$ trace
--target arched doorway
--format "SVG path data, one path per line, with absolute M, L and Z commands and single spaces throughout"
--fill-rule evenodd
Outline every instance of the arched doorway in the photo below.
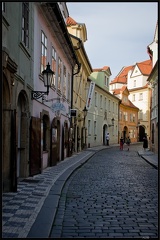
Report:
M 14 152 L 16 152 L 15 150 L 16 146 L 14 145 L 15 141 L 12 141 L 13 137 L 14 135 L 15 137 L 15 127 L 13 130 L 14 124 L 14 116 L 15 112 L 11 108 L 11 95 L 10 86 L 7 79 L 5 75 L 3 73 L 3 100 L 2 129 L 2 135 L 3 139 L 2 144 L 2 157 L 3 157 L 2 161 L 2 165 L 3 185 L 3 191 L 6 192 L 12 191 L 16 190 L 16 179 L 15 174 L 16 160 Z
M 29 164 L 28 166 L 29 158 L 29 118 L 28 113 L 29 115 L 28 102 L 27 96 L 25 92 L 25 91 L 22 90 L 19 94 L 18 98 L 17 109 L 16 123 L 17 135 L 17 164 L 16 170 L 17 174 L 17 179 L 25 178 L 25 177 L 29 176 Z
M 42 155 L 42 160 L 43 158 L 42 165 L 42 169 L 44 169 L 50 165 L 49 162 L 50 164 L 50 125 L 49 114 L 48 112 L 44 111 L 42 111 L 42 116 L 43 132 L 43 138 Z M 46 114 L 44 113 L 46 112 Z
M 59 117 L 55 117 L 52 122 L 51 127 L 51 155 L 50 153 L 51 158 L 50 162 L 51 166 L 56 165 L 59 160 L 60 162 L 60 121 Z
M 106 145 L 106 135 L 108 131 L 106 130 L 108 129 L 106 124 L 104 124 L 103 129 L 103 145 Z
M 145 137 L 145 127 L 141 125 L 140 127 L 139 125 L 139 141 L 142 142 L 143 140 L 144 135 Z

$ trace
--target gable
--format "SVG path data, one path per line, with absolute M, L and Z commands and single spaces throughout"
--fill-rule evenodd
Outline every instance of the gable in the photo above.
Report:
M 131 77 L 133 77 L 137 76 L 142 75 L 141 71 L 140 70 L 136 64 L 131 75 Z

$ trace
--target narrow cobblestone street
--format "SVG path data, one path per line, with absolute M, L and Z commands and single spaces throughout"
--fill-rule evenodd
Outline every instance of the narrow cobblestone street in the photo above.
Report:
M 82 237 L 103 238 L 158 238 L 158 171 L 139 156 L 138 157 L 137 151 L 139 146 L 135 145 L 130 145 L 130 151 L 125 150 L 120 151 L 118 146 L 113 148 L 103 150 L 97 153 L 80 168 L 75 171 L 66 183 L 62 192 L 56 217 L 49 237 L 78 238 Z

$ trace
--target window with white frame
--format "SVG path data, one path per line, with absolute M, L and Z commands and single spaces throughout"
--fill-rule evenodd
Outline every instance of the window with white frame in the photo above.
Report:
M 68 97 L 67 97 L 70 102 L 71 99 L 71 76 L 69 72 L 68 75 Z
M 60 58 L 59 57 L 58 64 L 58 90 L 61 91 L 61 86 L 62 72 L 62 62 Z
M 66 68 L 67 67 L 63 66 L 63 94 L 66 98 Z
M 88 120 L 88 135 L 91 135 L 91 120 Z
M 133 122 L 133 114 L 131 112 L 130 117 L 130 122 Z
M 139 100 L 143 100 L 143 93 L 139 93 Z
M 27 49 L 29 46 L 29 2 L 22 2 L 22 41 Z
M 133 114 L 133 122 L 135 122 L 135 114 Z
M 54 71 L 56 77 L 56 51 L 54 47 L 52 45 L 52 71 Z M 54 76 L 53 81 L 53 85 L 55 86 L 56 85 L 55 81 L 56 81 Z
M 95 106 L 97 106 L 97 92 L 95 92 Z
M 143 120 L 143 112 L 140 108 L 138 115 L 140 115 L 137 117 L 141 120 Z
M 119 118 L 121 122 L 122 120 L 122 111 L 119 112 Z
M 135 101 L 135 94 L 133 94 L 132 97 L 132 101 Z
M 109 76 L 108 78 L 105 74 L 105 81 L 104 79 L 105 83 L 104 82 L 105 86 L 107 86 L 108 88 L 109 84 Z
M 123 113 L 124 121 L 127 121 L 128 119 L 128 117 L 127 112 L 125 112 Z
M 134 85 L 132 86 L 136 87 L 136 80 L 134 80 Z
M 94 123 L 94 135 L 97 135 L 97 124 L 95 120 Z
M 41 31 L 41 73 L 46 69 L 47 61 L 47 38 L 43 31 Z

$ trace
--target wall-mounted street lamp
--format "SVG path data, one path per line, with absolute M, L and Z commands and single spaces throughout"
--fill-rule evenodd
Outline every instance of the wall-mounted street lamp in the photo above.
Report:
M 114 118 L 111 119 L 112 123 L 113 124 L 108 124 L 109 127 L 114 126 L 114 120 L 115 122 Z
M 88 109 L 87 111 L 86 105 L 83 110 L 84 120 L 84 127 L 85 125 L 85 119 L 87 115 Z
M 55 73 L 50 69 L 50 67 L 49 63 L 48 63 L 45 70 L 42 72 L 44 79 L 44 86 L 47 87 L 47 91 L 46 92 L 42 91 L 32 91 L 31 96 L 32 101 L 34 99 L 38 99 L 42 97 L 42 99 L 44 95 L 48 95 L 49 91 L 49 87 L 50 87 L 52 83 L 52 79 Z
M 86 118 L 88 110 L 87 111 L 86 105 L 83 110 L 84 118 Z

